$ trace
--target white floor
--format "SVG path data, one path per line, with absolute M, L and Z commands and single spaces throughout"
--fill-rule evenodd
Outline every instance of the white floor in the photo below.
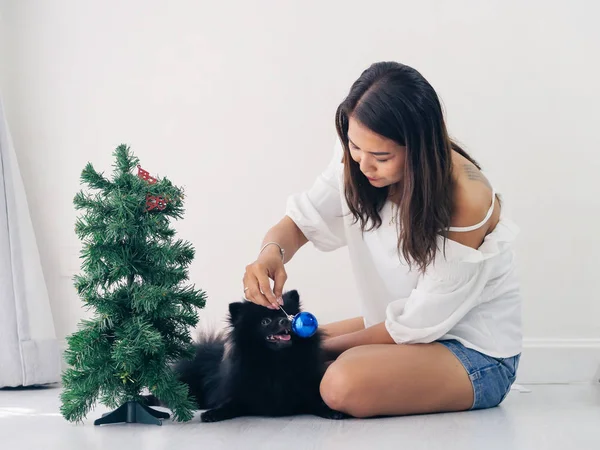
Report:
M 512 391 L 500 407 L 485 411 L 365 420 L 351 420 L 336 422 L 306 416 L 274 419 L 247 418 L 214 424 L 202 424 L 196 419 L 183 425 L 166 420 L 162 426 L 148 425 L 117 425 L 97 427 L 91 422 L 107 410 L 101 406 L 92 411 L 83 425 L 69 424 L 58 412 L 60 388 L 21 390 L 0 390 L 0 449 L 20 450 L 39 449 L 90 450 L 95 449 L 118 450 L 190 449 L 199 450 L 237 449 L 241 450 L 258 449 L 400 449 L 413 450 L 426 449 L 495 450 L 552 450 L 557 449 L 600 450 L 600 385 L 567 385 L 539 386 L 527 386 L 533 392 L 527 393 Z

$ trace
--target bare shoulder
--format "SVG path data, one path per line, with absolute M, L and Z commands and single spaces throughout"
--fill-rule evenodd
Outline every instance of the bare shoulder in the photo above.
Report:
M 460 155 L 455 153 L 453 160 L 454 167 L 453 171 L 454 185 L 454 209 L 451 221 L 451 227 L 468 227 L 478 224 L 484 220 L 492 204 L 493 189 L 486 177 L 473 163 Z M 500 204 L 495 200 L 494 210 L 491 217 L 478 229 L 466 232 L 449 232 L 449 238 L 462 244 L 474 248 L 478 248 L 484 240 L 485 236 L 493 230 L 498 222 L 500 214 Z

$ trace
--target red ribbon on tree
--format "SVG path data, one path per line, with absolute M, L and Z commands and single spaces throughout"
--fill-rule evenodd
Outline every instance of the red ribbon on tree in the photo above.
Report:
M 137 166 L 138 170 L 138 177 L 142 179 L 147 181 L 150 184 L 155 184 L 157 181 L 157 179 L 151 176 L 149 172 L 143 169 L 142 169 L 140 165 Z
M 146 199 L 146 210 L 150 211 L 154 209 L 163 210 L 165 209 L 169 200 L 162 196 L 156 196 L 147 194 Z M 148 184 L 156 184 L 158 180 L 150 175 L 150 173 L 142 168 L 139 164 L 138 167 L 138 177 L 148 182 Z
M 167 204 L 167 202 L 163 196 L 153 196 L 149 194 L 147 194 L 146 199 L 146 210 L 149 211 L 155 209 L 155 208 L 162 211 L 166 208 Z

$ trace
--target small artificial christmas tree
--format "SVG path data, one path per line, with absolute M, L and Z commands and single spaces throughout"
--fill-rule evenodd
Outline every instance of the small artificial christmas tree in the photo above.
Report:
M 194 249 L 189 243 L 174 239 L 175 231 L 169 227 L 169 220 L 183 218 L 182 190 L 165 178 L 158 180 L 142 169 L 126 145 L 121 145 L 113 152 L 116 160 L 112 180 L 107 179 L 88 162 L 80 178 L 94 193 L 79 192 L 74 199 L 76 209 L 85 211 L 77 220 L 75 231 L 84 244 L 81 252 L 83 273 L 75 277 L 74 283 L 80 297 L 87 307 L 94 311 L 92 318 L 81 322 L 77 331 L 67 338 L 68 346 L 65 356 L 69 367 L 62 375 L 63 387 L 61 412 L 68 421 L 81 422 L 97 400 L 110 408 L 119 408 L 97 420 L 95 424 L 123 422 L 162 423 L 158 418 L 168 418 L 169 414 L 145 406 L 141 392 L 146 387 L 171 409 L 176 421 L 187 421 L 193 417 L 195 402 L 189 395 L 187 386 L 177 380 L 170 366 L 174 360 L 193 356 L 190 329 L 198 323 L 197 310 L 205 306 L 205 293 L 183 284 L 188 278 L 187 268 L 194 258 Z M 131 173 L 137 167 L 137 175 Z

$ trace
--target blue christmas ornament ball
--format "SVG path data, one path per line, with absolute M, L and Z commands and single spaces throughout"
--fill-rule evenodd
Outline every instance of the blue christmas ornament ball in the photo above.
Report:
M 300 337 L 307 338 L 313 336 L 317 330 L 318 326 L 318 322 L 315 316 L 308 312 L 300 312 L 294 316 L 291 326 L 294 333 Z

